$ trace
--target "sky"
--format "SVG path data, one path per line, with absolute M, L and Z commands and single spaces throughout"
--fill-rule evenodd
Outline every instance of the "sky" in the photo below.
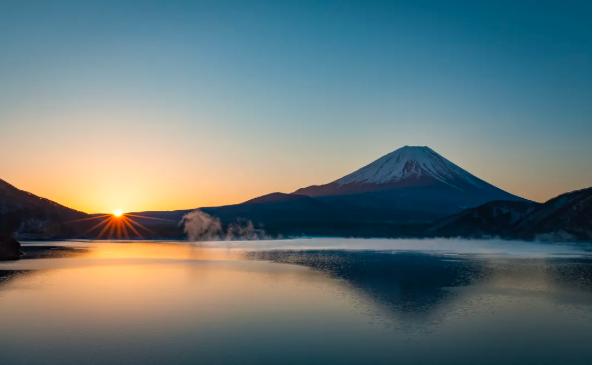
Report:
M 591 1 L 305 1 L 174 1 L 53 1 L 1 0 L 0 11 L 0 177 L 19 188 L 86 212 L 98 212 L 178 209 L 237 203 L 273 191 L 290 192 L 304 186 L 330 182 L 404 145 L 426 145 L 473 174 L 512 193 L 538 201 L 591 185 Z

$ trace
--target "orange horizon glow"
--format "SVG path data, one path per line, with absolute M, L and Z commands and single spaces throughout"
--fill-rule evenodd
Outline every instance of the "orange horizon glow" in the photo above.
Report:
M 102 154 L 94 154 L 86 150 L 75 156 L 70 155 L 66 149 L 56 151 L 56 155 L 45 159 L 25 161 L 14 166 L 9 158 L 0 162 L 0 170 L 8 172 L 0 178 L 20 189 L 86 213 L 108 213 L 112 215 L 114 207 L 125 212 L 160 211 L 188 209 L 235 204 L 272 192 L 282 192 L 289 193 L 306 186 L 328 183 L 369 163 L 387 151 L 368 151 L 359 157 L 356 151 L 343 158 L 330 157 L 320 160 L 321 152 L 306 151 L 304 159 L 288 164 L 278 165 L 278 161 L 290 160 L 289 156 L 252 156 L 241 160 L 250 167 L 232 165 L 238 162 L 215 155 L 191 160 L 186 154 L 179 158 L 174 154 L 165 158 L 158 151 L 171 151 L 171 146 L 159 146 L 152 151 L 136 145 L 137 154 L 119 154 L 117 162 Z M 590 186 L 590 169 L 581 169 L 578 175 L 571 174 L 572 165 L 555 161 L 554 168 L 546 168 L 547 174 L 535 174 L 536 168 L 524 169 L 529 163 L 519 162 L 500 164 L 498 170 L 483 162 L 480 156 L 468 155 L 460 152 L 436 149 L 438 152 L 471 173 L 513 194 L 536 201 L 542 202 L 566 192 Z
M 105 214 L 113 218 L 120 218 L 129 215 L 123 212 L 163 211 L 189 209 L 242 203 L 255 197 L 278 191 L 289 193 L 301 187 L 312 185 L 314 181 L 325 183 L 335 180 L 331 178 L 307 179 L 305 177 L 295 178 L 293 182 L 279 181 L 277 177 L 264 182 L 260 177 L 251 182 L 233 178 L 226 180 L 197 181 L 181 179 L 177 182 L 135 178 L 130 178 L 130 183 L 122 184 L 120 180 L 117 184 L 106 178 L 92 181 L 92 177 L 83 176 L 65 182 L 49 175 L 42 180 L 25 177 L 5 180 L 17 188 L 56 202 L 69 208 L 92 214 Z M 543 202 L 560 194 L 590 186 L 586 184 L 575 182 L 567 188 L 565 181 L 546 180 L 546 184 L 541 186 L 530 186 L 530 191 L 521 192 L 522 181 L 516 181 L 506 184 L 494 184 L 504 190 L 535 201 Z M 235 185 L 233 181 L 242 181 Z M 114 210 L 113 206 L 122 207 Z M 486 181 L 494 182 L 486 177 Z M 479 172 L 477 176 L 484 177 Z

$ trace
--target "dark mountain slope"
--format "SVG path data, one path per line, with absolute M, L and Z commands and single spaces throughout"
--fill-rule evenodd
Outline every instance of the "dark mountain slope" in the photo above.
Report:
M 19 189 L 0 179 L 0 230 L 5 231 L 17 231 L 21 233 L 21 236 L 33 238 L 44 238 L 67 237 L 73 235 L 75 231 L 68 222 L 86 217 L 86 213 L 71 209 L 52 201 Z
M 591 241 L 591 188 L 584 189 L 563 194 L 544 203 L 498 201 L 490 202 L 478 207 L 469 209 L 444 219 L 440 220 L 427 230 L 426 235 L 431 236 L 458 237 L 491 237 L 495 236 L 512 239 L 567 241 Z
M 515 226 L 524 216 L 538 207 L 538 203 L 519 201 L 492 201 L 477 207 L 468 209 L 461 212 L 437 221 L 435 224 L 428 229 L 427 234 L 429 235 L 449 237 L 461 237 L 476 238 L 511 235 Z
M 591 241 L 591 211 L 592 207 L 591 202 L 591 188 L 588 188 L 563 194 L 544 203 L 521 219 L 515 227 L 515 233 L 518 237 L 546 239 L 553 240 L 586 240 Z

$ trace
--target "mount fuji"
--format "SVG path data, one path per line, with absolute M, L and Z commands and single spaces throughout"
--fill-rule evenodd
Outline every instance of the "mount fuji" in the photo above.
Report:
M 425 146 L 404 146 L 347 175 L 328 184 L 311 186 L 299 189 L 294 193 L 309 196 L 325 196 L 361 193 L 423 187 L 450 190 L 457 195 L 467 195 L 470 201 L 475 199 L 484 201 L 497 200 L 520 200 L 522 199 L 504 191 L 478 178 L 440 155 L 430 148 Z M 468 204 L 467 199 L 462 199 L 459 204 Z
M 352 235 L 406 235 L 417 231 L 419 227 L 444 217 L 494 200 L 528 201 L 504 191 L 478 178 L 425 146 L 404 146 L 347 175 L 327 184 L 311 186 L 299 189 L 292 193 L 274 193 L 255 198 L 239 204 L 220 207 L 202 208 L 207 213 L 218 217 L 224 222 L 239 218 L 248 219 L 274 233 L 287 234 Z
M 349 174 L 325 185 L 316 185 L 299 189 L 292 194 L 318 198 L 325 201 L 346 203 L 354 208 L 367 210 L 369 214 L 408 220 L 420 220 L 433 219 L 496 200 L 526 201 L 524 199 L 504 191 L 473 175 L 440 155 L 427 146 L 404 146 Z

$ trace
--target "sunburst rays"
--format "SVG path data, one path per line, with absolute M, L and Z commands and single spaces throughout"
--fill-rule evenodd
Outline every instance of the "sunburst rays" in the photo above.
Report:
M 118 214 L 101 214 L 90 217 L 69 221 L 69 223 L 93 223 L 90 227 L 83 232 L 83 236 L 90 236 L 97 239 L 144 239 L 146 234 L 149 238 L 155 232 L 140 222 L 142 220 L 160 222 L 174 222 L 173 220 L 147 216 L 138 214 L 126 213 L 120 213 Z M 94 222 L 96 220 L 99 222 Z

